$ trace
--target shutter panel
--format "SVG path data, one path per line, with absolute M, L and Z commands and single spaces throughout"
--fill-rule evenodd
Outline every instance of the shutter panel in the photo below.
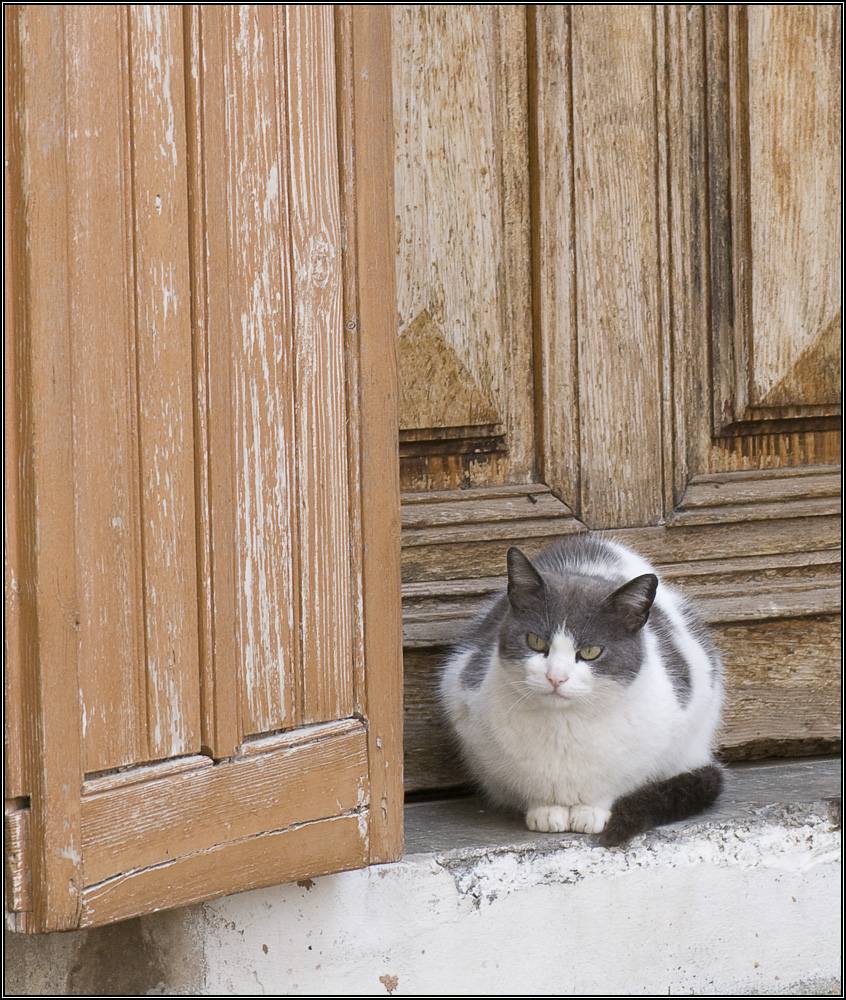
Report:
M 401 688 L 393 255 L 389 21 L 379 9 L 312 5 L 17 8 L 6 13 L 7 403 L 7 661 L 9 904 L 20 929 L 38 931 L 90 926 L 243 889 L 393 859 L 401 852 Z

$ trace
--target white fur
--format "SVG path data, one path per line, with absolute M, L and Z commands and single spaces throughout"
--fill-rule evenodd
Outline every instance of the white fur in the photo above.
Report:
M 471 771 L 495 802 L 524 810 L 529 828 L 553 832 L 567 830 L 596 833 L 604 829 L 613 801 L 653 780 L 659 780 L 712 763 L 712 746 L 720 714 L 722 691 L 718 668 L 679 611 L 681 598 L 661 583 L 655 601 L 675 627 L 677 643 L 688 661 L 691 679 L 690 699 L 682 706 L 659 656 L 657 639 L 648 624 L 643 628 L 645 655 L 638 675 L 628 684 L 593 674 L 589 662 L 577 659 L 572 638 L 563 631 L 554 637 L 548 657 L 540 653 L 528 658 L 523 678 L 506 669 L 494 651 L 486 674 L 478 688 L 466 688 L 460 676 L 471 652 L 459 651 L 446 662 L 441 685 L 442 701 Z M 654 570 L 643 559 L 615 543 L 609 543 L 611 562 L 616 554 L 618 565 L 579 566 L 579 571 L 609 579 L 620 573 L 621 582 Z

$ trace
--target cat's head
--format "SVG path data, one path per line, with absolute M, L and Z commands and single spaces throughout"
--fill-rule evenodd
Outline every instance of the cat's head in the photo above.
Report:
M 508 610 L 501 627 L 499 645 L 500 659 L 516 683 L 522 684 L 543 703 L 556 707 L 588 698 L 609 681 L 626 686 L 637 676 L 643 659 L 643 628 L 649 616 L 659 581 L 654 574 L 644 574 L 622 584 L 573 571 L 566 574 L 541 573 L 517 547 L 508 549 Z

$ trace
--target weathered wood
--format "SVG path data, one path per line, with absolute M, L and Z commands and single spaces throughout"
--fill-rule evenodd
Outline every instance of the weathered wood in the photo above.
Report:
M 438 445 L 402 451 L 403 489 L 451 488 L 470 483 L 527 480 L 534 461 L 532 400 L 530 259 L 525 10 L 519 6 L 396 5 L 392 8 L 394 101 L 397 274 L 401 387 L 401 432 L 425 428 Z M 484 448 L 477 443 L 479 428 L 503 428 L 505 442 Z M 462 434 L 438 433 L 462 427 Z
M 84 716 L 84 770 L 96 771 L 149 759 L 141 526 L 139 522 L 140 490 L 132 199 L 133 186 L 127 24 L 118 7 L 84 6 L 67 11 L 68 74 L 67 78 L 70 257 L 69 261 L 72 301 L 75 485 L 77 512 L 76 569 L 83 597 L 80 609 L 80 674 Z M 103 87 L 104 78 L 115 81 L 115 86 Z M 100 586 L 104 577 L 111 582 L 107 589 Z
M 6 71 L 7 207 L 14 225 L 5 238 L 13 260 L 7 290 L 7 415 L 12 416 L 7 532 L 11 671 L 8 732 L 22 752 L 11 761 L 11 904 L 17 929 L 35 931 L 86 926 L 272 882 L 398 858 L 402 848 L 401 675 L 394 275 L 389 11 L 377 9 L 288 8 L 19 8 L 6 19 Z
M 32 907 L 29 874 L 30 835 L 29 831 L 30 813 L 29 808 L 12 798 L 6 798 L 4 805 L 4 843 L 5 847 L 4 870 L 5 911 L 16 915 L 30 914 Z
M 679 498 L 693 472 L 785 467 L 840 461 L 840 432 L 813 426 L 813 406 L 801 411 L 754 410 L 735 413 L 736 386 L 745 387 L 748 361 L 737 355 L 746 351 L 746 339 L 734 322 L 745 322 L 743 288 L 749 291 L 748 268 L 752 250 L 742 248 L 745 231 L 732 214 L 731 177 L 735 178 L 735 213 L 748 204 L 748 183 L 739 176 L 749 157 L 741 155 L 732 176 L 732 148 L 742 153 L 731 127 L 745 99 L 733 90 L 729 74 L 729 9 L 706 5 L 683 8 L 673 5 L 664 9 L 668 90 L 668 163 L 670 195 L 667 218 L 670 245 L 671 299 L 675 455 L 673 472 L 674 494 Z M 712 407 L 717 427 L 726 429 L 725 435 L 711 439 Z M 734 310 L 735 284 L 743 271 L 741 285 L 737 316 Z M 756 336 L 778 339 L 782 334 L 758 329 Z M 742 83 L 743 73 L 735 67 L 734 78 Z M 737 416 L 751 418 L 738 424 Z
M 340 202 L 338 163 L 334 26 L 332 9 L 324 5 L 286 6 L 284 39 L 290 150 L 291 277 L 294 303 L 296 460 L 299 524 L 299 586 L 301 598 L 302 686 L 302 721 L 313 722 L 351 714 L 353 707 L 351 659 L 352 634 L 350 597 L 348 459 L 347 454 Z
M 533 272 L 533 323 L 537 348 L 535 358 L 536 405 L 540 434 L 540 477 L 578 514 L 580 507 L 579 419 L 575 209 L 571 72 L 571 12 L 567 5 L 531 5 L 528 9 L 531 134 L 533 141 L 531 153 Z
M 721 741 L 724 755 L 729 759 L 808 752 L 838 752 L 840 739 L 841 669 L 840 639 L 841 625 L 839 614 L 824 617 L 779 619 L 757 623 L 724 626 L 714 630 L 714 637 L 725 663 L 727 695 Z
M 231 261 L 227 225 L 218 223 L 219 206 L 228 203 L 229 178 L 226 131 L 225 73 L 221 72 L 225 49 L 224 23 L 216 9 L 193 4 L 186 14 L 186 57 L 190 66 L 186 78 L 186 118 L 192 306 L 194 341 L 194 406 L 195 480 L 198 526 L 199 647 L 202 744 L 217 759 L 233 754 L 242 734 L 236 634 L 236 555 L 234 501 L 234 439 L 232 415 L 232 299 L 230 292 Z
M 651 7 L 634 5 L 612 8 L 596 5 L 573 8 L 572 47 L 574 153 L 577 246 L 576 251 L 579 370 L 581 517 L 589 527 L 600 528 L 657 523 L 663 515 L 661 369 L 660 288 L 657 225 L 654 17 Z
M 464 623 L 502 586 L 506 551 L 514 543 L 532 554 L 567 532 L 599 526 L 661 566 L 663 575 L 699 600 L 705 616 L 719 628 L 805 620 L 837 610 L 839 597 L 839 438 L 823 390 L 755 406 L 756 337 L 778 353 L 790 327 L 756 320 L 752 306 L 755 277 L 752 218 L 781 229 L 768 273 L 826 271 L 825 281 L 801 291 L 804 305 L 829 301 L 826 282 L 839 280 L 840 268 L 809 239 L 795 255 L 781 241 L 798 237 L 817 181 L 800 179 L 803 154 L 825 133 L 830 151 L 836 150 L 837 123 L 820 124 L 838 78 L 827 64 L 838 42 L 817 24 L 839 13 L 792 16 L 791 9 L 624 5 L 609 17 L 604 9 L 537 7 L 528 12 L 533 272 L 539 483 L 497 495 L 495 475 L 471 480 L 481 488 L 403 496 L 403 556 L 408 788 L 430 788 L 460 780 L 443 754 L 443 731 L 425 732 L 436 706 L 433 687 L 438 649 L 456 640 Z M 792 733 L 783 718 L 784 730 L 756 739 L 756 748 L 820 748 L 827 738 Z M 799 155 L 782 180 L 795 188 L 791 207 L 779 208 L 775 157 L 796 145 Z M 818 55 L 798 77 L 784 57 L 797 45 Z M 750 183 L 755 170 L 769 177 L 766 195 Z M 767 33 L 780 58 L 763 43 L 763 25 L 779 23 Z M 827 345 L 835 339 L 821 319 L 816 328 Z M 773 118 L 782 103 L 794 102 L 782 122 Z M 837 197 L 829 199 L 831 226 L 838 220 Z M 828 74 L 818 93 L 811 84 L 819 74 Z M 803 107 L 811 110 L 809 122 L 796 123 Z M 811 364 L 802 385 L 814 382 Z M 768 695 L 758 692 L 765 716 Z
M 285 57 L 274 12 L 270 8 L 240 7 L 204 15 L 223 20 L 222 48 L 209 70 L 224 77 L 231 92 L 233 118 L 227 128 L 227 237 L 232 253 L 230 286 L 232 331 L 220 331 L 222 345 L 229 335 L 233 359 L 232 394 L 235 469 L 233 510 L 238 554 L 236 611 L 242 732 L 253 733 L 294 725 L 301 715 L 299 605 L 296 595 L 297 566 L 296 449 L 294 408 L 295 344 L 292 315 L 294 308 L 290 262 L 289 161 L 286 96 Z M 225 478 L 228 470 L 222 466 L 217 473 Z
M 842 272 L 841 195 L 841 51 L 842 9 L 837 5 L 749 5 L 744 18 L 733 22 L 737 31 L 745 33 L 748 78 L 750 235 L 752 340 L 749 402 L 754 406 L 832 404 L 839 413 L 841 381 L 840 365 Z
M 339 177 L 341 205 L 341 246 L 347 413 L 347 450 L 349 466 L 348 484 L 349 512 L 352 619 L 353 695 L 357 712 L 366 702 L 366 657 L 364 619 L 363 550 L 363 530 L 361 514 L 363 494 L 362 471 L 362 412 L 359 403 L 359 388 L 361 384 L 361 333 L 358 318 L 358 277 L 355 257 L 357 245 L 357 187 L 354 167 L 355 151 L 354 53 L 351 5 L 338 5 L 335 9 L 335 59 L 337 83 Z M 394 166 L 391 162 L 388 174 L 392 180 Z
M 704 450 L 710 468 L 735 468 L 836 460 L 839 443 L 840 292 L 839 239 L 839 190 L 832 190 L 832 177 L 839 175 L 839 30 L 831 30 L 840 13 L 833 8 L 818 17 L 794 9 L 761 6 L 709 9 L 707 13 L 709 176 L 711 243 L 710 270 L 714 423 L 720 438 Z M 750 435 L 767 435 L 767 441 L 751 442 Z
M 571 510 L 555 498 L 546 484 L 530 484 L 518 486 L 470 490 L 453 493 L 448 491 L 428 492 L 424 494 L 405 494 L 402 510 L 402 520 L 405 544 L 413 544 L 416 537 L 414 529 L 476 524 L 527 518 L 564 518 L 573 516 Z
M 446 726 L 438 696 L 438 686 L 441 669 L 448 650 L 446 646 L 423 649 L 405 649 L 404 654 L 405 678 L 404 702 L 406 707 L 404 754 L 405 787 L 407 793 L 445 788 L 466 782 L 467 778 L 461 767 L 453 741 Z
M 84 892 L 80 927 L 90 927 L 147 913 L 163 907 L 186 906 L 199 901 L 239 891 L 246 886 L 261 887 L 363 866 L 367 863 L 366 841 L 361 830 L 368 820 L 364 811 L 327 820 L 247 837 L 240 841 L 219 845 L 209 851 L 189 856 L 176 863 L 165 863 L 138 871 L 134 871 L 88 888 Z
M 4 11 L 4 261 L 4 571 L 4 786 L 6 795 L 12 797 L 28 795 L 33 782 L 27 770 L 29 759 L 25 752 L 25 726 L 32 708 L 26 704 L 27 638 L 23 623 L 26 612 L 23 574 L 26 561 L 26 543 L 23 520 L 24 388 L 22 382 L 23 347 L 26 312 L 26 227 L 23 165 L 23 150 L 25 145 L 22 54 L 17 18 Z
M 294 825 L 335 816 L 367 804 L 366 733 L 361 724 L 353 731 L 262 754 L 252 754 L 210 766 L 203 764 L 183 772 L 139 780 L 133 784 L 87 795 L 83 791 L 82 830 L 86 887 L 116 876 L 213 849 L 219 845 Z
M 708 243 L 711 233 L 707 193 L 708 141 L 706 106 L 700 82 L 705 78 L 704 6 L 669 5 L 664 10 L 664 23 L 667 105 L 668 181 L 670 197 L 665 224 L 669 232 L 669 259 L 665 261 L 670 284 L 672 351 L 666 356 L 672 367 L 673 395 L 673 451 L 672 466 L 673 502 L 678 501 L 686 488 L 691 468 L 698 468 L 695 457 L 707 454 L 710 446 L 711 396 L 701 374 L 709 371 L 708 334 L 710 320 Z
M 337 17 L 338 50 L 348 54 L 340 60 L 339 93 L 344 104 L 352 102 L 352 114 L 342 116 L 342 163 L 346 176 L 354 181 L 354 191 L 346 188 L 345 212 L 354 214 L 354 245 L 346 247 L 346 326 L 358 333 L 360 382 L 356 401 L 360 412 L 360 467 L 361 595 L 365 687 L 356 691 L 358 705 L 364 705 L 368 721 L 368 760 L 370 787 L 368 858 L 371 863 L 397 860 L 402 854 L 402 660 L 401 639 L 399 478 L 397 464 L 397 410 L 394 247 L 386 236 L 392 229 L 393 131 L 390 76 L 391 24 L 387 9 L 366 5 L 346 5 Z
M 737 621 L 831 613 L 840 608 L 840 551 L 833 549 L 732 557 L 663 564 L 656 560 L 663 579 L 679 587 L 695 601 L 704 619 L 709 622 Z M 403 590 L 403 644 L 406 649 L 418 649 L 455 643 L 471 620 L 491 598 L 506 591 L 505 575 L 461 580 L 431 581 L 404 585 Z
M 21 626 L 25 638 L 21 697 L 25 714 L 22 733 L 31 804 L 31 882 L 33 925 L 38 930 L 66 929 L 76 924 L 81 886 L 80 815 L 78 792 L 82 778 L 82 720 L 79 705 L 79 600 L 74 572 L 75 556 L 71 302 L 69 271 L 68 181 L 65 143 L 59 137 L 67 136 L 65 10 L 23 6 L 8 12 L 3 22 L 11 55 L 8 102 L 22 157 L 19 193 L 24 203 L 12 217 L 24 225 L 24 257 L 14 262 L 20 277 L 20 320 L 13 329 L 22 337 L 17 345 L 21 396 L 20 461 Z
M 182 17 L 182 7 L 143 7 L 129 11 L 129 55 L 132 158 L 133 260 L 141 495 L 141 538 L 143 557 L 148 760 L 200 749 L 199 691 L 197 681 L 198 638 L 194 485 L 191 306 L 187 237 L 188 224 Z

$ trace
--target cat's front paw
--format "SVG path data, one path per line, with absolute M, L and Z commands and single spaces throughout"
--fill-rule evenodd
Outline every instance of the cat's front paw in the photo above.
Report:
M 562 832 L 570 830 L 570 807 L 558 805 L 543 805 L 530 808 L 526 815 L 526 824 L 529 829 L 541 832 Z
M 610 810 L 598 806 L 580 805 L 570 806 L 570 829 L 576 832 L 595 834 L 603 831 L 610 817 Z

